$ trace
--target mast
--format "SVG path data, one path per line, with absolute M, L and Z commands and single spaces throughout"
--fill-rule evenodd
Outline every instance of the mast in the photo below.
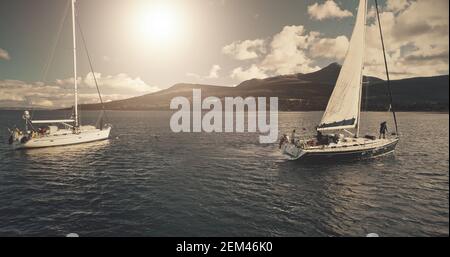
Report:
M 75 4 L 76 0 L 71 0 L 72 6 L 72 15 L 73 43 L 73 59 L 74 79 L 74 100 L 75 128 L 79 127 L 78 106 L 78 97 L 77 78 L 77 63 L 76 34 L 76 23 L 75 18 L 76 20 L 75 13 Z
M 379 1 L 375 0 L 375 3 L 377 16 L 379 27 L 380 36 L 382 45 L 384 59 L 387 81 L 388 90 L 390 102 L 390 108 L 392 112 L 395 124 L 396 135 L 398 136 L 398 126 L 395 109 L 394 110 L 393 103 L 392 91 L 391 88 L 390 79 L 388 67 L 384 42 L 380 17 L 379 13 L 378 2 Z

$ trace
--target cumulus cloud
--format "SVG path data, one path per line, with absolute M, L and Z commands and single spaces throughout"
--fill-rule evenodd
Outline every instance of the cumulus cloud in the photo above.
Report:
M 9 53 L 5 50 L 1 48 L 0 49 L 0 60 L 9 60 L 11 59 Z
M 61 89 L 58 86 L 41 83 L 40 82 L 28 83 L 23 81 L 15 80 L 2 80 L 0 83 L 0 106 L 7 107 L 36 106 L 34 107 L 52 107 L 54 104 L 52 100 L 58 100 L 58 97 L 65 98 L 65 95 L 69 92 L 62 92 L 57 90 Z
M 221 52 L 232 57 L 238 60 L 248 60 L 258 58 L 260 55 L 265 53 L 265 48 L 264 43 L 265 43 L 263 39 L 258 39 L 254 40 L 236 41 L 230 44 L 223 47 Z
M 73 78 L 57 79 L 52 83 L 34 82 L 28 82 L 17 80 L 0 80 L 0 107 L 35 107 L 56 108 L 67 107 L 73 105 Z M 158 87 L 153 87 L 148 85 L 139 78 L 132 78 L 125 74 L 110 75 L 104 76 L 97 72 L 96 75 L 104 101 L 119 100 L 157 91 Z M 79 84 L 79 101 L 81 104 L 86 103 L 97 103 L 99 100 L 91 72 L 84 77 L 80 77 L 76 80 Z
M 190 73 L 186 73 L 186 76 L 194 79 L 198 81 L 201 81 L 215 79 L 219 78 L 219 71 L 221 70 L 221 66 L 216 64 L 212 66 L 208 74 L 209 75 L 204 76 L 194 73 L 188 72 Z
M 321 69 L 315 63 L 314 58 L 332 58 L 335 60 L 340 60 L 344 57 L 348 47 L 348 39 L 344 36 L 339 36 L 335 38 L 328 38 L 316 31 L 307 32 L 304 26 L 285 26 L 282 30 L 264 43 L 267 47 L 267 53 L 261 57 L 259 62 L 251 64 L 248 68 L 238 67 L 231 72 L 230 76 L 239 82 L 247 79 L 256 78 L 262 78 L 274 75 L 282 75 L 296 73 L 309 73 Z
M 349 43 L 349 39 L 345 36 L 339 36 L 335 38 L 321 38 L 311 46 L 310 51 L 312 57 L 327 58 L 336 60 L 340 61 L 344 59 L 347 52 L 348 47 Z
M 444 74 L 448 74 L 449 46 L 448 1 L 444 0 L 429 0 L 407 1 L 390 0 L 382 8 L 380 15 L 387 52 L 388 63 L 394 79 L 398 79 L 410 77 L 439 75 Z M 366 71 L 367 74 L 384 78 L 385 74 L 383 64 L 383 58 L 377 20 L 375 19 L 367 26 Z
M 280 75 L 299 72 L 304 73 L 311 72 L 318 69 L 318 67 L 312 66 L 312 60 L 307 56 L 306 51 L 316 39 L 319 34 L 315 32 L 306 33 L 306 32 L 303 26 L 285 26 L 281 32 L 275 35 L 270 45 L 270 52 L 264 59 L 261 64 L 262 69 L 273 71 L 275 74 Z
M 443 75 L 449 73 L 449 39 L 448 8 L 449 2 L 445 0 L 420 0 L 412 1 L 388 0 L 385 5 L 380 6 L 380 18 L 382 23 L 389 67 L 392 79 L 399 79 L 411 77 Z M 298 73 L 306 73 L 321 69 L 316 63 L 342 62 L 348 50 L 349 40 L 347 36 L 341 35 L 334 37 L 329 37 L 316 31 L 309 31 L 303 26 L 285 26 L 281 31 L 261 44 L 266 46 L 265 53 L 260 53 L 257 59 L 251 59 L 251 63 L 246 62 L 233 69 L 230 76 L 240 82 L 247 79 L 289 74 Z M 385 78 L 385 74 L 383 56 L 375 9 L 369 9 L 366 41 L 365 66 L 365 74 Z
M 262 79 L 267 77 L 267 76 L 264 71 L 254 64 L 252 66 L 247 69 L 245 69 L 241 67 L 236 68 L 232 71 L 231 76 L 234 80 L 235 79 L 239 81 L 242 81 L 256 78 L 257 79 Z
M 324 4 L 320 4 L 316 3 L 312 5 L 308 6 L 308 13 L 312 19 L 318 20 L 322 20 L 332 18 L 342 18 L 354 16 L 353 15 L 350 11 L 341 9 L 333 0 L 327 0 Z

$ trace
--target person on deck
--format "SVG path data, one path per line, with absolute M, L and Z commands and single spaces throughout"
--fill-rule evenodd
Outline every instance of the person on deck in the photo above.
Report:
M 281 148 L 284 143 L 288 143 L 289 140 L 288 139 L 286 134 L 283 134 L 282 138 L 280 139 L 279 146 L 280 150 Z
M 333 139 L 334 138 L 328 135 L 323 135 L 321 131 L 317 131 L 316 140 L 317 140 L 317 144 L 320 145 L 329 145 L 331 141 L 329 141 Z
M 388 131 L 387 124 L 386 120 L 384 123 L 383 121 L 380 125 L 380 132 L 379 139 L 381 139 L 383 137 L 384 140 L 386 138 L 386 134 Z
M 295 144 L 296 130 L 294 129 L 291 134 L 291 143 L 294 144 Z
M 318 144 L 322 144 L 324 137 L 323 139 L 323 135 L 321 131 L 317 131 L 316 139 L 317 139 Z

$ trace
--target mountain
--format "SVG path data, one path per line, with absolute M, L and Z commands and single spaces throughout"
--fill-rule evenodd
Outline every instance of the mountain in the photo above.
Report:
M 240 96 L 244 98 L 249 96 L 258 97 L 279 97 L 279 110 L 284 111 L 320 111 L 325 109 L 341 68 L 340 64 L 334 63 L 318 71 L 306 74 L 297 74 L 280 76 L 263 79 L 254 79 L 245 81 L 234 87 L 192 84 L 177 84 L 167 89 L 154 93 L 123 100 L 105 103 L 106 109 L 115 110 L 169 110 L 170 100 L 175 97 L 180 96 L 192 99 L 192 89 L 202 89 L 202 97 L 215 96 L 220 98 Z M 449 101 L 449 75 L 432 77 L 416 78 L 391 81 L 394 103 L 394 107 L 400 111 L 448 111 Z M 365 77 L 363 91 L 363 110 L 387 110 L 389 105 L 386 82 L 378 78 L 372 77 Z M 101 109 L 100 104 L 81 105 L 81 108 L 86 110 Z

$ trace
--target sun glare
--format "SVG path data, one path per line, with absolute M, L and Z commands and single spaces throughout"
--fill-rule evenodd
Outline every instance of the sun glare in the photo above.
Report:
M 137 25 L 139 37 L 142 40 L 150 40 L 156 42 L 165 43 L 173 39 L 177 32 L 177 16 L 174 9 L 169 6 L 163 5 L 157 6 L 151 6 L 142 10 L 137 20 Z

